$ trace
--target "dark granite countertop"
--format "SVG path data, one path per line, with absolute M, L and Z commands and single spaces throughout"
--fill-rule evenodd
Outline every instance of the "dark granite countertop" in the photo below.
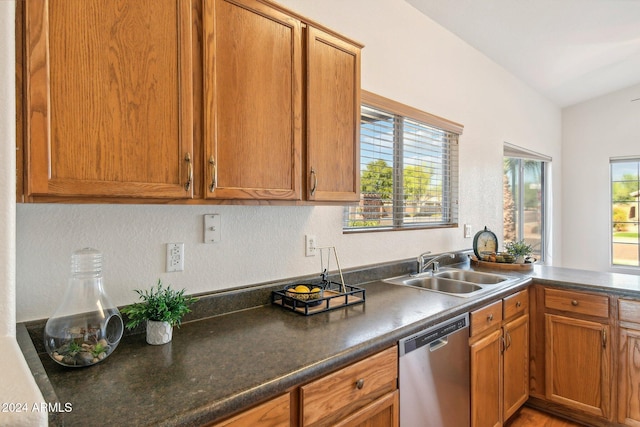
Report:
M 462 298 L 385 283 L 376 279 L 358 285 L 366 290 L 366 303 L 306 317 L 269 304 L 185 323 L 175 331 L 172 342 L 162 346 L 147 345 L 143 334 L 124 336 L 116 351 L 103 362 L 88 368 L 65 368 L 52 361 L 48 355 L 29 346 L 29 336 L 24 325 L 19 325 L 18 340 L 46 400 L 72 404 L 71 412 L 50 414 L 50 425 L 84 425 L 98 419 L 102 425 L 198 426 L 241 410 L 397 343 L 398 339 L 457 314 L 471 310 L 529 285 L 529 276 L 540 282 L 640 296 L 640 277 L 538 266 L 529 275 L 515 275 L 522 279 L 475 298 Z

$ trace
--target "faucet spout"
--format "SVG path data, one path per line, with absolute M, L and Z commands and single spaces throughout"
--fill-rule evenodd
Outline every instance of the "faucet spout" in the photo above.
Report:
M 425 256 L 430 254 L 432 252 L 426 252 L 418 256 L 418 273 L 424 272 L 427 268 L 431 267 L 433 272 L 438 272 L 440 265 L 439 260 L 446 257 L 455 258 L 455 253 L 447 253 L 436 256 L 432 258 L 432 259 L 425 263 Z

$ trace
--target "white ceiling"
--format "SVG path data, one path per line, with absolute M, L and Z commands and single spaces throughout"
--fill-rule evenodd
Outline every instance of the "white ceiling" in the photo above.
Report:
M 572 105 L 585 100 L 640 83 L 640 0 L 405 0 L 423 13 L 477 49 L 561 107 Z

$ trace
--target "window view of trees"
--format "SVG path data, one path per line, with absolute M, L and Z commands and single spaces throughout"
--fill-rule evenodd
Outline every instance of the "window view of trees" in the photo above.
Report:
M 391 112 L 362 105 L 360 150 L 361 168 L 361 200 L 359 205 L 346 208 L 344 229 L 397 228 L 454 224 L 457 220 L 457 139 L 458 135 Z
M 456 226 L 458 219 L 458 137 L 462 130 L 461 125 L 379 96 L 367 93 L 363 98 L 360 121 L 360 204 L 345 208 L 343 230 L 394 230 L 406 228 Z
M 393 226 L 394 178 L 393 167 L 384 160 L 379 159 L 369 162 L 361 173 L 361 190 L 363 202 L 360 212 L 363 220 L 352 219 L 350 226 Z M 398 207 L 404 210 L 405 222 L 418 222 L 420 217 L 429 216 L 432 220 L 437 217 L 442 219 L 441 196 L 442 190 L 440 185 L 432 183 L 432 174 L 428 167 L 421 165 L 410 165 L 403 168 L 402 176 L 403 188 L 402 196 L 403 204 Z
M 504 162 L 503 191 L 503 239 L 504 243 L 524 240 L 533 247 L 533 256 L 540 260 L 544 258 L 544 162 L 535 160 L 505 157 Z
M 612 224 L 612 241 L 611 260 L 612 265 L 629 266 L 640 266 L 640 242 L 638 233 L 640 188 L 640 160 L 611 161 L 611 188 L 612 210 L 611 216 Z

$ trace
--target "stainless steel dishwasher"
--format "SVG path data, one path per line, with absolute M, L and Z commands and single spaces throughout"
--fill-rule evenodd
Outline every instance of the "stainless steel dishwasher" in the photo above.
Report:
M 470 354 L 468 342 L 469 336 L 469 315 L 466 313 L 414 334 L 399 341 L 400 427 L 468 427 L 470 423 Z

